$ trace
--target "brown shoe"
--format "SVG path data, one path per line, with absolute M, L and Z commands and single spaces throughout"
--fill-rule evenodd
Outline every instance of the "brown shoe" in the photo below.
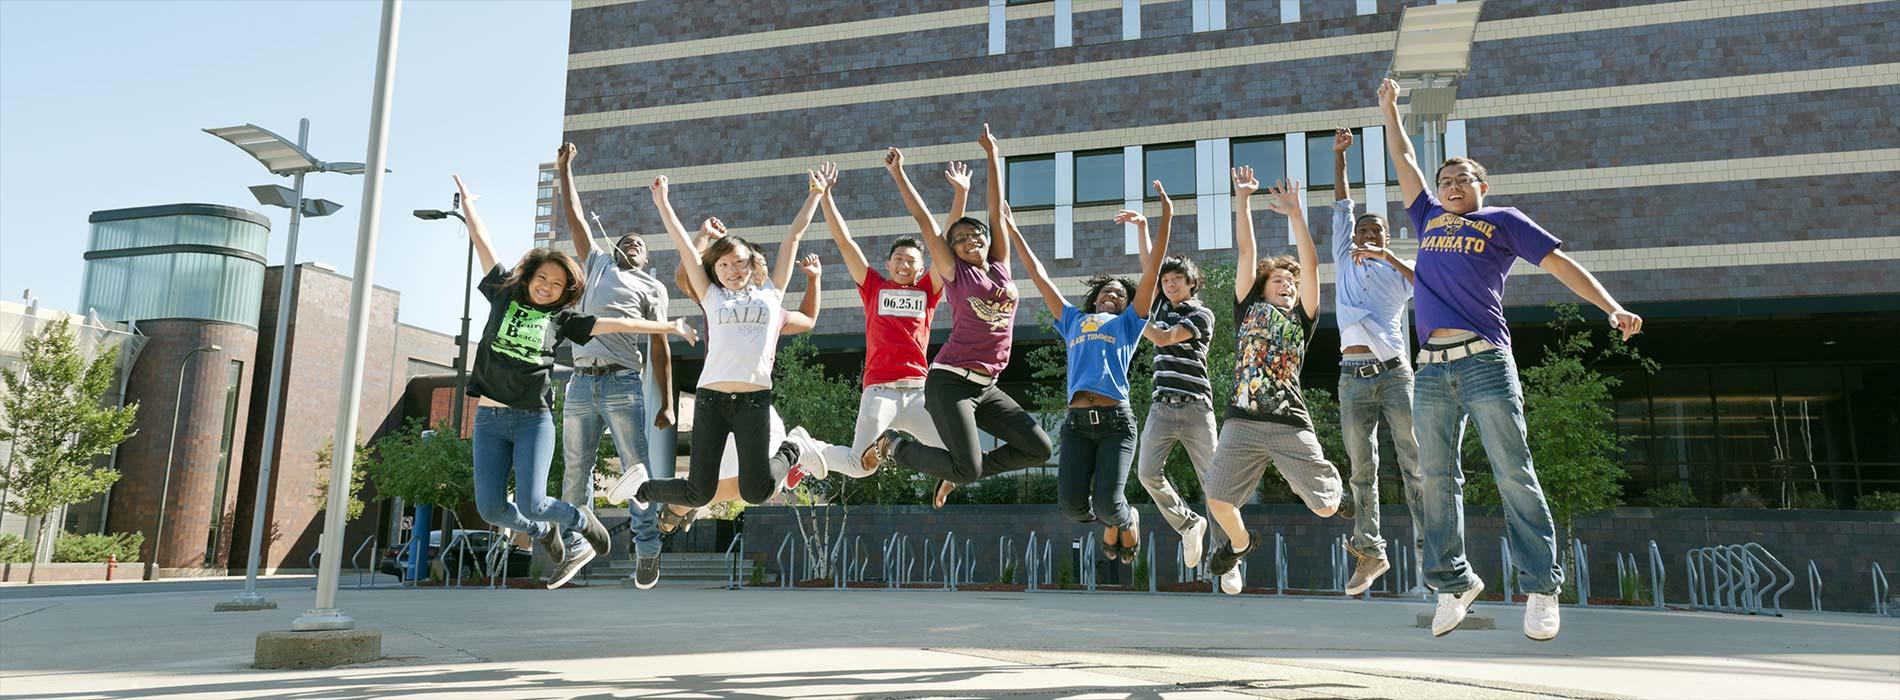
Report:
M 1348 596 L 1360 595 L 1370 588 L 1373 582 L 1389 570 L 1389 561 L 1383 556 L 1373 557 L 1354 550 L 1349 546 L 1345 546 L 1346 551 L 1358 560 L 1353 573 L 1346 586 L 1345 593 Z
M 939 480 L 933 493 L 932 508 L 939 509 L 944 506 L 948 496 L 957 486 L 953 483 L 943 480 Z

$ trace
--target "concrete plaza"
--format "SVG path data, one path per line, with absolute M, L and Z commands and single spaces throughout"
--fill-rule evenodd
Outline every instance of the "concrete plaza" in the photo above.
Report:
M 1497 618 L 1498 631 L 1460 631 L 1436 640 L 1413 623 L 1425 602 L 1258 596 L 898 591 L 765 590 L 729 591 L 675 585 L 644 592 L 611 584 L 559 591 L 402 589 L 342 590 L 338 599 L 360 625 L 382 630 L 384 661 L 318 672 L 250 670 L 256 634 L 284 628 L 314 597 L 307 586 L 266 590 L 282 608 L 260 613 L 212 613 L 231 590 L 48 589 L 44 595 L 14 586 L 0 592 L 0 696 L 30 700 L 166 698 L 613 698 L 947 697 L 1072 698 L 1900 698 L 1900 620 L 1865 615 L 1794 613 L 1781 619 L 1720 614 L 1566 607 L 1562 636 L 1539 644 L 1521 636 L 1519 606 L 1481 605 L 1478 612 Z

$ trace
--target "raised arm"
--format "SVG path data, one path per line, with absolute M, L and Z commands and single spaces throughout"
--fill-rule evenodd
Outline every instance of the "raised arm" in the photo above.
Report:
M 892 147 L 887 150 L 885 166 L 898 188 L 907 209 L 915 220 L 930 255 L 932 275 L 940 280 L 939 284 L 945 284 L 954 274 L 954 257 L 940 230 L 903 169 L 903 154 L 899 149 Z
M 568 233 L 576 252 L 575 257 L 584 264 L 591 251 L 592 243 L 592 231 L 585 219 L 578 190 L 574 183 L 571 168 L 572 162 L 577 152 L 577 147 L 571 142 L 562 144 L 557 153 L 557 173 L 564 200 L 563 205 Z
M 1354 140 L 1351 130 L 1336 126 L 1333 147 L 1334 183 L 1334 194 L 1335 200 L 1350 200 L 1348 175 L 1349 171 L 1346 160 L 1346 155 Z
M 1308 316 L 1317 317 L 1319 309 L 1318 255 L 1305 219 L 1305 207 L 1301 204 L 1299 194 L 1303 185 L 1299 180 L 1287 181 L 1283 180 L 1270 190 L 1268 205 L 1270 210 L 1288 217 L 1293 229 L 1298 261 L 1301 267 L 1299 283 L 1299 299 Z
M 710 282 L 704 270 L 698 264 L 689 264 L 689 261 L 697 261 L 701 251 L 696 247 L 679 220 L 671 204 L 668 178 L 662 175 L 656 177 L 651 186 L 651 194 L 662 221 L 677 249 L 681 268 L 688 283 L 680 286 L 696 300 L 703 304 L 705 293 Z
M 1133 301 L 1138 317 L 1147 318 L 1153 306 L 1159 275 L 1159 269 L 1166 256 L 1171 235 L 1171 221 L 1173 214 L 1173 206 L 1159 179 L 1152 183 L 1161 198 L 1162 212 L 1152 249 L 1142 260 L 1142 273 Z M 1145 241 L 1142 247 L 1146 248 L 1146 230 L 1139 230 L 1138 234 Z
M 816 170 L 808 170 L 808 196 L 798 213 L 778 251 L 778 261 L 771 273 L 771 279 L 775 287 L 782 290 L 788 284 L 794 267 L 798 262 L 797 251 L 798 245 L 819 205 L 837 179 L 837 166 L 827 161 Z
M 624 318 L 602 318 L 595 319 L 593 331 L 594 335 L 617 333 L 668 334 L 681 336 L 689 345 L 695 344 L 698 338 L 695 330 L 682 318 L 670 322 Z
M 1235 238 L 1237 253 L 1234 293 L 1237 301 L 1244 298 L 1254 284 L 1256 273 L 1255 262 L 1257 258 L 1250 199 L 1251 195 L 1260 188 L 1251 166 L 1243 166 L 1232 170 L 1233 187 L 1235 195 Z
M 839 251 L 845 265 L 855 284 L 862 286 L 867 276 L 868 263 L 861 249 L 851 237 L 847 224 L 838 209 L 831 192 L 827 191 L 821 203 L 832 241 Z
M 1019 247 L 1023 265 L 1042 296 L 1048 308 L 1052 314 L 1059 316 L 1068 304 L 1050 279 L 1046 270 L 1030 248 L 1017 227 L 1006 201 L 1001 200 L 998 215 L 1011 244 Z
M 471 243 L 475 249 L 484 274 L 495 267 L 497 263 L 497 257 L 484 225 L 474 205 L 479 196 L 471 194 L 458 176 L 452 176 L 458 190 L 466 219 L 468 233 Z
M 967 164 L 960 161 L 953 161 L 948 164 L 944 175 L 953 188 L 953 197 L 943 230 L 947 230 L 952 223 L 966 215 L 968 197 L 971 184 L 971 172 Z
M 986 153 L 986 207 L 993 239 L 1002 226 L 1002 216 L 998 207 L 1007 206 L 1003 196 L 1003 176 L 1001 168 L 1000 145 L 990 131 L 989 125 L 985 122 L 979 144 Z M 1010 254 L 1009 245 L 997 245 L 992 239 L 992 244 L 989 248 L 989 259 L 994 262 L 1008 263 Z M 1051 310 L 1056 311 L 1060 308 L 1052 305 Z
M 822 267 L 818 257 L 814 254 L 808 254 L 799 263 L 798 268 L 805 273 L 808 281 L 807 289 L 798 311 L 788 313 L 781 330 L 781 335 L 793 335 L 809 331 L 815 327 L 821 306 L 820 300 L 822 293 L 820 279 Z
M 1383 80 L 1378 90 L 1379 106 L 1384 118 L 1387 145 L 1399 182 L 1404 203 L 1408 208 L 1425 188 L 1425 181 L 1410 140 L 1397 111 L 1398 84 L 1390 78 Z
M 1360 264 L 1367 260 L 1378 260 L 1386 262 L 1399 271 L 1409 284 L 1416 284 L 1413 264 L 1392 252 L 1389 248 L 1377 246 L 1366 245 L 1352 248 L 1350 252 L 1351 261 L 1355 264 Z
M 1623 308 L 1590 272 L 1561 250 L 1552 250 L 1538 265 L 1554 276 L 1576 295 L 1594 305 L 1606 313 L 1612 326 L 1622 332 L 1624 341 L 1640 332 L 1643 321 L 1641 317 Z
M 704 270 L 700 267 L 697 254 L 689 259 L 683 253 L 679 259 L 674 279 L 675 285 L 684 291 L 692 302 L 703 305 L 702 290 L 696 290 L 692 287 L 687 271 L 689 264 L 703 274 Z M 716 217 L 710 217 L 703 221 L 699 230 L 692 240 L 695 249 L 701 249 L 715 239 L 726 235 L 727 230 L 724 224 Z

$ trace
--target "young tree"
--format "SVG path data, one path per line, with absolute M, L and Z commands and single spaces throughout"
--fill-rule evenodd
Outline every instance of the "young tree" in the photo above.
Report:
M 411 418 L 399 429 L 376 440 L 370 445 L 371 457 L 363 461 L 363 470 L 381 496 L 401 498 L 412 504 L 430 504 L 451 509 L 473 501 L 472 443 L 454 434 L 445 421 L 429 438 L 422 437 L 425 425 L 421 419 Z
M 333 436 L 324 446 L 315 452 L 316 466 L 314 489 L 310 497 L 312 502 L 320 511 L 327 508 L 330 484 L 334 444 Z M 348 493 L 348 505 L 345 522 L 352 521 L 359 517 L 366 507 L 361 497 L 367 475 L 367 469 L 360 468 L 352 470 Z M 367 446 L 359 442 L 356 449 L 356 455 L 367 457 L 369 453 Z
M 67 320 L 60 319 L 24 341 L 23 371 L 4 373 L 4 425 L 0 427 L 0 439 L 11 442 L 13 454 L 5 471 L 0 473 L 0 489 L 11 495 L 15 512 L 42 519 L 35 540 L 35 551 L 45 539 L 50 523 L 46 516 L 65 505 L 82 502 L 106 491 L 120 477 L 117 472 L 100 466 L 94 461 L 131 436 L 137 406 L 114 407 L 102 405 L 102 400 L 117 378 L 117 353 L 103 352 L 89 364 L 79 354 Z M 29 583 L 34 580 L 36 566 L 29 570 Z

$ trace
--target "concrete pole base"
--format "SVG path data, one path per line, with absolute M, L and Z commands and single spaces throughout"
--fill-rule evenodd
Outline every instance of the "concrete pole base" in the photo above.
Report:
M 291 669 L 328 668 L 374 661 L 381 658 L 382 633 L 376 629 L 349 629 L 305 632 L 281 630 L 260 633 L 256 639 L 254 667 L 261 669 Z
M 214 607 L 214 612 L 237 611 L 250 611 L 271 610 L 279 608 L 276 602 L 265 600 L 257 601 L 228 601 L 217 603 Z
M 1454 630 L 1493 630 L 1498 629 L 1494 618 L 1474 613 L 1469 613 Z M 1416 618 L 1416 628 L 1431 629 L 1434 615 L 1428 612 L 1418 614 Z

